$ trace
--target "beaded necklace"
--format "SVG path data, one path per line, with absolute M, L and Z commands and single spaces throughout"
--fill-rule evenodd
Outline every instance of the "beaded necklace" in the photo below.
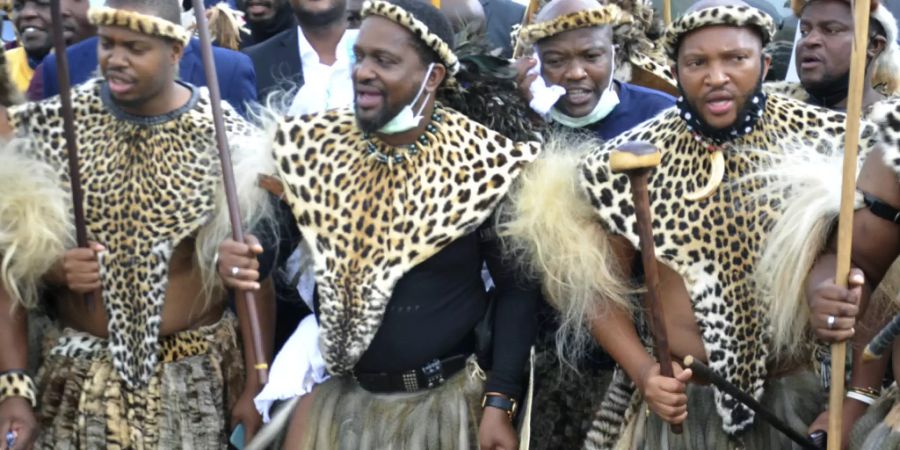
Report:
M 440 123 L 441 119 L 437 112 L 433 112 L 430 123 L 426 127 L 425 132 L 417 138 L 416 142 L 400 147 L 407 150 L 404 152 L 393 152 L 390 154 L 383 153 L 374 142 L 372 142 L 370 133 L 364 133 L 363 137 L 366 142 L 366 147 L 365 151 L 370 158 L 382 164 L 402 164 L 414 156 L 419 153 L 419 146 L 426 147 L 431 143 L 428 134 L 434 134 L 438 131 L 434 123 Z

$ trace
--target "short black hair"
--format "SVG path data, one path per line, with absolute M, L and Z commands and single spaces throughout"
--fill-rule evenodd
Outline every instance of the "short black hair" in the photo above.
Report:
M 430 32 L 434 34 L 446 43 L 451 50 L 455 45 L 454 33 L 450 22 L 442 12 L 427 2 L 420 0 L 390 0 L 390 3 L 396 5 L 410 13 L 412 16 L 424 24 Z M 417 38 L 413 38 L 412 43 L 424 64 L 437 63 L 443 62 L 438 56 L 436 52 L 424 42 Z
M 181 4 L 179 0 L 107 0 L 106 5 L 112 8 L 120 8 L 127 7 L 136 11 L 150 15 L 181 25 Z

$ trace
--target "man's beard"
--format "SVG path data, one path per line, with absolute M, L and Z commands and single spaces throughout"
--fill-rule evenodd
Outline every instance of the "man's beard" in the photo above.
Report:
M 747 93 L 736 99 L 740 101 L 736 103 L 737 109 L 737 113 L 735 117 L 735 123 L 730 124 L 720 129 L 726 129 L 735 125 L 746 112 L 748 104 L 753 96 L 762 90 L 762 80 L 760 80 L 751 92 Z M 703 119 L 703 116 L 699 114 L 700 108 L 695 100 L 688 97 L 682 93 L 690 107 L 697 115 L 697 118 L 707 127 L 711 129 L 715 129 Z
M 837 76 L 826 76 L 823 80 L 803 86 L 814 102 L 820 105 L 828 108 L 832 107 L 843 100 L 848 96 L 850 74 L 848 69 L 847 73 Z
M 300 9 L 295 9 L 295 15 L 301 27 L 304 26 L 319 27 L 332 24 L 344 19 L 346 6 L 345 2 L 340 2 L 328 10 L 317 12 L 311 12 Z
M 375 116 L 371 118 L 363 118 L 359 116 L 357 107 L 354 107 L 356 112 L 356 119 L 358 127 L 365 133 L 371 133 L 375 132 L 383 127 L 401 111 L 402 107 L 396 109 L 396 111 L 392 111 L 386 106 L 381 108 Z

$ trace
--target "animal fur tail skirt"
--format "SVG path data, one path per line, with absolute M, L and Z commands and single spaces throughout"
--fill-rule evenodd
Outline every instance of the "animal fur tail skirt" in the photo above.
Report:
M 480 398 L 483 392 L 483 373 L 472 358 L 465 369 L 437 388 L 417 393 L 375 394 L 362 389 L 351 377 L 334 377 L 315 388 L 313 404 L 306 427 L 302 449 L 367 450 L 409 450 L 476 449 L 478 441 L 478 426 L 481 416 Z M 294 401 L 275 414 L 269 426 L 277 429 L 262 430 L 250 448 L 266 448 L 281 449 L 290 421 L 285 418 L 293 412 Z M 274 438 L 266 438 L 274 433 Z
M 107 349 L 108 341 L 69 329 L 57 330 L 46 338 L 43 363 L 37 378 L 40 398 L 37 412 L 43 430 L 36 448 L 61 450 L 80 449 L 227 449 L 227 417 L 243 386 L 243 364 L 234 314 L 227 314 L 216 324 L 162 338 L 157 372 L 142 389 L 129 390 L 118 376 Z
M 900 391 L 895 383 L 886 391 L 876 403 L 868 408 L 866 413 L 857 421 L 851 434 L 850 445 L 850 450 L 895 450 L 900 449 Z

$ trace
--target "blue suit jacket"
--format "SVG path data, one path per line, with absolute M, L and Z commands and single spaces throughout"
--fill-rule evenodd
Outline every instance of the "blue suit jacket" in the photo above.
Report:
M 253 64 L 248 56 L 236 51 L 214 47 L 213 52 L 222 98 L 234 107 L 240 114 L 244 115 L 246 102 L 256 102 L 256 79 Z M 68 47 L 67 51 L 70 79 L 73 86 L 84 82 L 93 77 L 98 70 L 97 48 L 98 38 L 93 37 Z M 198 86 L 207 86 L 201 55 L 199 40 L 193 38 L 186 48 L 179 66 L 179 80 Z M 57 70 L 55 55 L 46 56 L 31 83 L 42 83 L 42 88 L 35 89 L 37 97 L 42 99 L 58 95 Z

